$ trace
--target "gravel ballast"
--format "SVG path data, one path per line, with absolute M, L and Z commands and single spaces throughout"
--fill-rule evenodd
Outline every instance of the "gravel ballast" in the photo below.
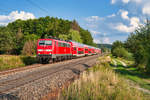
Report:
M 96 58 L 99 56 L 90 56 L 92 57 L 88 57 L 76 59 L 70 61 L 66 61 L 54 64 L 48 65 L 47 65 L 33 69 L 29 70 L 31 69 L 27 70 L 18 72 L 0 76 L 0 82 L 3 82 L 7 80 L 19 78 L 17 77 L 23 77 L 29 74 L 37 72 L 35 73 L 38 75 L 42 74 L 42 72 L 41 70 L 46 70 L 55 71 L 55 72 L 46 76 L 32 81 L 22 85 L 22 86 L 17 87 L 10 90 L 4 93 L 1 93 L 0 98 L 0 100 L 39 100 L 55 90 L 60 89 L 69 81 L 75 78 L 76 77 L 82 72 L 89 67 L 90 67 L 96 63 Z M 60 65 L 64 66 L 65 64 L 66 66 L 60 70 L 58 70 Z M 78 63 L 79 64 L 75 64 L 77 61 Z M 84 60 L 81 62 L 79 61 Z M 41 72 L 39 72 L 40 70 Z M 74 62 L 74 65 L 73 64 Z

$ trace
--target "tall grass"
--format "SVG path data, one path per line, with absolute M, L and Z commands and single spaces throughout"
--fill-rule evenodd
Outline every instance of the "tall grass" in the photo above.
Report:
M 26 65 L 30 65 L 34 63 L 36 63 L 36 61 L 35 57 L 23 56 L 8 55 L 0 55 L 0 71 L 14 68 L 26 66 Z
M 66 89 L 64 89 L 60 95 L 59 94 L 58 99 L 63 100 L 143 100 L 148 99 L 148 97 L 144 97 L 144 94 L 141 92 L 135 89 L 130 87 L 127 82 L 123 78 L 119 76 L 111 69 L 109 67 L 110 58 L 108 57 L 103 57 L 99 58 L 99 63 L 94 67 L 83 73 L 78 80 L 77 80 Z

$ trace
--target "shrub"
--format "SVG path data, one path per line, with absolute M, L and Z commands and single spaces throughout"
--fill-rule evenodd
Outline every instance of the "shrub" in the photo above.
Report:
M 20 60 L 20 56 L 6 55 L 0 55 L 0 70 L 12 69 L 13 68 L 25 66 L 25 65 L 21 59 Z
M 0 72 L 2 70 L 6 70 L 15 68 L 20 67 L 24 67 L 24 66 L 33 64 L 37 63 L 36 57 L 27 56 L 23 56 L 9 55 L 0 55 Z
M 115 48 L 112 53 L 114 57 L 115 56 L 118 57 L 122 57 L 126 59 L 131 60 L 133 59 L 132 54 L 133 53 L 129 53 L 126 49 L 122 47 L 117 47 L 119 48 Z
M 37 61 L 36 57 L 26 56 L 22 56 L 21 59 L 25 65 L 31 65 L 37 63 Z
M 36 54 L 36 41 L 32 41 L 30 40 L 26 42 L 25 42 L 22 52 L 23 56 L 24 55 L 30 56 Z

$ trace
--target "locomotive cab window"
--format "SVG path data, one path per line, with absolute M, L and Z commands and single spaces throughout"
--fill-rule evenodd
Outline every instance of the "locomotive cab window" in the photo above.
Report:
M 39 40 L 39 45 L 52 45 L 52 41 L 50 40 L 41 40 L 40 42 Z

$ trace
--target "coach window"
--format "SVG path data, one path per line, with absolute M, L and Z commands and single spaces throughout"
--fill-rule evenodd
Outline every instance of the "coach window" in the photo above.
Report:
M 69 47 L 69 44 L 67 44 L 67 47 Z
M 66 43 L 63 43 L 63 46 L 66 47 Z
M 64 47 L 67 47 L 67 45 L 68 44 L 64 43 Z
M 63 43 L 61 43 L 61 47 L 63 47 Z
M 76 51 L 76 47 L 74 47 L 75 52 Z
M 61 43 L 59 42 L 58 41 L 58 46 L 61 47 Z
M 68 47 L 68 45 L 69 44 L 65 43 L 65 47 Z

